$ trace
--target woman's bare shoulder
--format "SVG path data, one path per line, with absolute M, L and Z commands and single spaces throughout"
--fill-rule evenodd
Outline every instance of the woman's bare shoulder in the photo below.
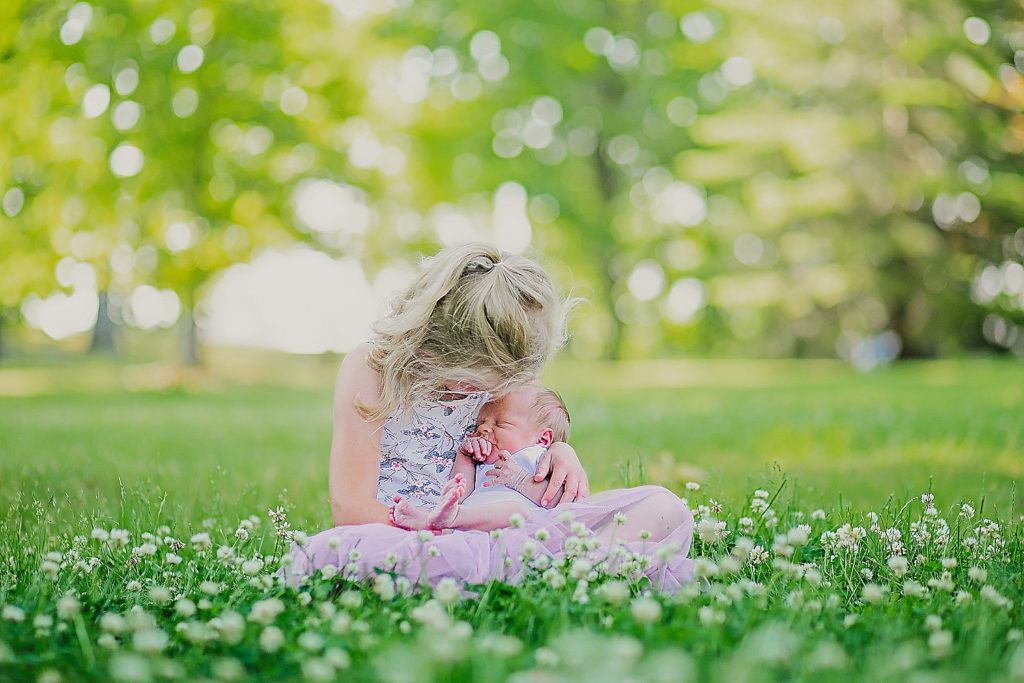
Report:
M 358 394 L 365 400 L 374 400 L 380 391 L 380 377 L 378 372 L 370 367 L 366 362 L 373 345 L 369 342 L 364 342 L 351 350 L 344 358 L 341 363 L 336 377 L 335 392 L 335 397 L 344 396 L 350 399 Z

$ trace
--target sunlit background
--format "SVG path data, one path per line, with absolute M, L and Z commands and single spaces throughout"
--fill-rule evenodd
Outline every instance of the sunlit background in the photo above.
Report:
M 573 318 L 569 354 L 578 358 L 721 357 L 838 357 L 865 371 L 900 358 L 986 353 L 1024 356 L 1024 9 L 1021 4 L 906 0 L 750 2 L 570 2 L 490 6 L 485 3 L 334 0 L 259 2 L 53 2 L 8 0 L 0 11 L 0 333 L 5 353 L 118 351 L 126 338 L 175 338 L 180 360 L 202 364 L 208 346 L 259 347 L 299 354 L 345 352 L 365 338 L 391 292 L 408 281 L 421 257 L 447 245 L 481 239 L 540 258 L 564 289 L 589 300 Z

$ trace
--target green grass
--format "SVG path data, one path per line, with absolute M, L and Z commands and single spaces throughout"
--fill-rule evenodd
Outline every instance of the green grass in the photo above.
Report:
M 545 379 L 562 393 L 572 413 L 572 441 L 589 473 L 595 490 L 639 482 L 641 465 L 645 480 L 680 491 L 687 480 L 701 480 L 727 501 L 736 501 L 767 480 L 788 476 L 791 490 L 819 505 L 836 505 L 841 501 L 865 509 L 883 504 L 890 494 L 902 499 L 930 488 L 942 499 L 967 495 L 1005 513 L 1024 510 L 1014 491 L 1024 474 L 1024 364 L 977 361 L 903 366 L 864 376 L 832 363 L 650 363 L 556 366 Z M 329 523 L 325 477 L 330 438 L 331 391 L 335 366 L 310 360 L 303 390 L 220 382 L 215 390 L 120 391 L 110 379 L 117 369 L 100 364 L 87 373 L 90 383 L 106 388 L 85 393 L 81 386 L 57 393 L 0 398 L 0 478 L 21 488 L 74 498 L 74 508 L 118 516 L 116 499 L 120 486 L 158 488 L 168 493 L 167 508 L 190 522 L 220 499 L 231 514 L 251 514 L 286 489 L 298 520 L 314 529 Z M 76 368 L 49 371 L 51 381 L 73 382 Z
M 785 562 L 755 564 L 674 597 L 654 596 L 662 616 L 645 624 L 643 607 L 604 599 L 600 584 L 618 579 L 601 575 L 582 587 L 572 577 L 562 588 L 538 572 L 522 587 L 490 585 L 478 597 L 420 611 L 430 592 L 383 598 L 370 587 L 320 579 L 304 589 L 310 604 L 292 590 L 252 581 L 233 564 L 187 546 L 192 534 L 203 530 L 241 555 L 278 555 L 266 508 L 286 504 L 293 527 L 315 531 L 327 526 L 326 472 L 335 359 L 229 358 L 205 375 L 179 374 L 161 363 L 118 367 L 107 362 L 18 364 L 0 373 L 0 605 L 15 605 L 27 615 L 23 622 L 0 618 L 0 680 L 32 680 L 58 672 L 69 680 L 229 677 L 233 671 L 268 679 L 313 678 L 324 671 L 353 680 L 624 680 L 687 680 L 686 670 L 699 680 L 1024 680 L 1024 650 L 1015 644 L 1024 626 L 1022 504 L 1015 491 L 1024 474 L 1024 364 L 983 360 L 910 364 L 863 376 L 830 362 L 664 362 L 554 366 L 545 379 L 562 393 L 572 413 L 573 441 L 597 490 L 642 481 L 666 485 L 700 506 L 719 500 L 731 535 L 721 542 L 697 541 L 691 554 L 717 561 L 735 551 L 740 516 L 759 520 L 751 537 L 771 553 L 776 534 L 801 523 L 813 523 L 810 541 Z M 828 550 L 820 536 L 847 523 L 869 529 L 868 511 L 879 512 L 881 528 L 900 528 L 911 564 L 907 577 L 896 577 L 886 564 L 891 552 L 871 530 L 856 552 Z M 922 519 L 921 493 L 930 490 L 953 531 L 948 544 L 912 543 L 911 523 Z M 280 597 L 286 610 L 274 622 L 286 639 L 280 651 L 268 654 L 259 643 L 266 626 L 246 618 L 256 600 Z M 781 523 L 774 530 L 752 513 L 748 502 L 755 487 L 782 491 L 773 504 Z M 984 516 L 999 520 L 1004 547 L 990 551 L 969 541 Z M 198 616 L 183 616 L 147 593 L 157 585 L 201 605 Z M 138 654 L 131 633 L 156 628 L 170 637 L 163 654 Z M 87 538 L 94 527 L 129 529 L 133 538 L 126 548 L 108 548 Z M 165 539 L 154 558 L 128 563 L 129 553 L 147 530 Z M 101 640 L 100 616 L 106 612 L 126 614 L 129 631 Z M 941 557 L 957 558 L 951 593 L 927 583 L 943 575 Z M 265 518 L 247 543 L 233 538 L 239 520 L 254 514 Z M 241 614 L 243 631 L 237 642 L 209 624 Z M 162 565 L 171 536 L 186 541 L 181 566 Z M 878 604 L 862 600 L 863 584 L 878 583 L 890 591 Z M 58 551 L 63 565 L 53 580 L 41 569 L 45 553 Z M 929 590 L 926 598 L 901 597 L 904 579 L 915 579 Z M 81 611 L 58 614 L 55 606 L 67 590 L 77 596 Z M 1012 609 L 997 606 L 979 590 L 984 583 L 1016 603 Z M 303 649 L 299 634 L 317 632 L 327 648 Z M 73 560 L 97 557 L 97 571 L 75 572 Z M 198 587 L 203 580 L 220 583 L 220 594 L 207 597 Z M 966 499 L 978 510 L 973 520 L 956 512 Z M 985 582 L 967 577 L 971 565 L 988 569 Z M 800 577 L 809 566 L 821 576 L 820 583 Z M 828 519 L 811 522 L 810 511 L 826 509 Z M 54 619 L 49 628 L 32 624 L 39 615 Z M 686 491 L 686 481 L 702 482 L 700 492 Z M 204 628 L 219 636 L 197 643 Z M 625 582 L 635 597 L 644 585 Z

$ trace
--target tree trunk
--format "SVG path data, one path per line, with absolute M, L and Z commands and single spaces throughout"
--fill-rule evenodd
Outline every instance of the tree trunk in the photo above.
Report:
M 193 313 L 193 309 L 190 307 L 185 309 L 182 318 L 183 329 L 182 346 L 182 358 L 185 364 L 192 367 L 199 367 L 202 363 L 199 346 L 198 332 Z
M 117 353 L 114 324 L 109 314 L 109 296 L 107 290 L 98 292 L 98 306 L 97 317 L 89 349 L 89 353 L 106 352 Z

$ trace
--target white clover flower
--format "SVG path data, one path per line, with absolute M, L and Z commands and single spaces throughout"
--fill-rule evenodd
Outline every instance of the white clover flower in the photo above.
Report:
M 326 649 L 324 655 L 324 659 L 330 663 L 336 669 L 348 669 L 351 665 L 351 657 L 345 650 L 336 647 Z M 407 624 L 409 622 L 402 622 Z
M 962 517 L 969 519 L 974 517 L 975 513 L 975 509 L 972 505 L 968 503 L 964 503 L 961 507 L 959 514 Z
M 246 625 L 244 617 L 240 614 L 232 610 L 226 610 L 217 617 L 209 622 L 218 632 L 223 640 L 229 644 L 238 644 L 243 638 L 245 633 Z
M 703 625 L 708 626 L 718 623 L 719 624 L 725 622 L 725 614 L 716 610 L 709 606 L 703 606 L 698 611 L 698 618 Z
M 302 673 L 305 680 L 316 682 L 326 683 L 336 680 L 334 668 L 329 661 L 324 658 L 311 658 L 302 660 L 301 665 Z
M 954 597 L 955 604 L 959 606 L 970 603 L 973 600 L 973 596 L 968 592 L 962 590 L 957 592 L 957 593 Z
M 872 604 L 880 602 L 884 599 L 887 588 L 883 586 L 873 583 L 867 583 L 863 586 L 861 596 L 864 602 Z
M 152 542 L 146 542 L 135 548 L 134 547 L 132 553 L 141 557 L 148 556 L 154 556 L 157 552 L 158 548 L 156 544 Z
M 752 533 L 754 525 L 753 519 L 749 517 L 741 517 L 738 522 L 740 529 L 746 533 Z
M 488 633 L 477 641 L 479 647 L 482 651 L 499 657 L 506 658 L 516 657 L 522 652 L 523 646 L 522 641 L 515 637 L 493 633 Z
M 692 491 L 696 491 L 700 489 L 701 485 L 697 482 L 690 481 L 685 484 L 685 489 Z
M 461 591 L 456 581 L 449 577 L 445 577 L 438 582 L 434 589 L 434 597 L 441 605 L 450 605 L 458 602 L 461 598 Z
M 68 593 L 63 596 L 57 603 L 57 613 L 60 618 L 64 620 L 70 619 L 80 612 L 81 608 L 81 604 L 77 598 L 72 594 Z
M 766 499 L 770 496 L 770 492 L 763 490 L 759 489 L 754 491 L 753 497 L 756 498 Z
M 890 556 L 887 561 L 888 566 L 895 576 L 900 577 L 904 576 L 909 571 L 909 563 L 905 557 L 901 556 Z
M 855 625 L 859 620 L 859 616 L 856 614 L 847 614 L 844 618 L 843 623 L 844 627 L 848 629 Z
M 977 583 L 983 583 L 987 581 L 988 575 L 987 571 L 983 568 L 971 566 L 968 570 L 968 577 L 973 581 Z
M 942 624 L 942 619 L 937 615 L 932 614 L 927 616 L 925 620 L 925 628 L 930 631 L 935 631 L 941 628 Z
M 92 530 L 91 534 L 91 538 L 98 541 L 103 542 L 108 540 L 110 536 L 109 532 L 105 529 L 97 527 Z
M 660 603 L 650 597 L 644 596 L 632 600 L 630 607 L 630 612 L 632 616 L 638 623 L 645 624 L 653 623 L 657 621 L 661 618 L 662 610 Z
M 703 543 L 711 545 L 715 544 L 722 540 L 726 535 L 726 523 L 722 522 L 710 517 L 705 517 L 700 520 L 696 527 L 697 532 Z
M 360 592 L 353 590 L 349 590 L 342 593 L 339 599 L 339 604 L 347 609 L 357 610 L 363 605 L 363 598 Z
M 956 568 L 958 564 L 958 560 L 954 557 L 944 557 L 941 561 L 942 566 L 946 569 L 950 570 Z
M 374 592 L 384 600 L 389 601 L 394 599 L 396 595 L 395 583 L 391 576 L 386 574 L 378 574 L 374 580 Z
M 753 566 L 757 566 L 769 559 L 770 555 L 761 545 L 755 545 L 753 549 L 751 549 L 748 562 Z
M 97 639 L 97 644 L 102 648 L 108 650 L 115 650 L 119 648 L 121 644 L 117 637 L 110 633 L 102 633 Z
M 25 617 L 25 611 L 14 605 L 5 605 L 0 613 L 3 619 L 15 623 L 20 623 L 24 621 Z
M 447 612 L 436 599 L 432 599 L 410 611 L 410 617 L 417 622 L 440 631 L 448 628 L 450 624 L 450 620 Z
M 169 602 L 172 597 L 171 592 L 167 587 L 159 586 L 154 586 L 149 589 L 148 593 L 149 599 L 158 604 L 163 604 Z
M 259 637 L 259 644 L 262 650 L 268 653 L 273 653 L 279 650 L 284 642 L 284 635 L 280 628 L 273 626 L 269 626 L 264 628 Z
M 925 598 L 928 596 L 928 592 L 926 588 L 918 582 L 912 580 L 904 581 L 903 590 L 904 596 L 908 597 Z
M 164 558 L 166 563 L 170 565 L 175 566 L 181 564 L 182 559 L 179 555 L 172 553 L 167 553 Z
M 111 657 L 108 668 L 112 680 L 130 682 L 151 680 L 150 662 L 140 655 L 128 653 L 118 653 Z M 107 649 L 117 648 L 116 639 L 114 639 L 115 645 Z
M 187 618 L 194 616 L 197 610 L 195 603 L 191 600 L 187 598 L 180 598 L 175 603 L 175 610 L 180 617 Z
M 639 538 L 645 541 L 651 538 L 651 532 L 647 531 L 648 530 L 641 529 L 638 534 Z
M 597 589 L 597 593 L 603 600 L 612 605 L 617 606 L 624 604 L 631 597 L 631 591 L 629 587 L 625 582 L 617 580 L 613 580 L 605 583 Z
M 522 528 L 525 524 L 525 519 L 522 514 L 518 513 L 512 513 L 509 518 L 509 526 L 513 528 Z
M 1007 632 L 1007 636 L 1006 638 L 1008 642 L 1018 642 L 1024 640 L 1024 630 L 1016 628 L 1012 628 Z M 1022 655 L 1024 655 L 1024 651 L 1022 651 Z
M 312 600 L 312 596 L 307 592 L 298 593 L 297 600 L 301 606 L 308 606 Z
M 156 628 L 148 628 L 142 630 L 136 631 L 133 636 L 133 646 L 136 651 L 143 653 L 159 653 L 166 647 L 169 641 L 167 634 Z
M 694 559 L 693 569 L 694 567 L 694 576 L 697 578 L 711 578 L 717 576 L 720 570 L 713 560 L 703 557 L 698 557 Z
M 130 580 L 126 585 L 126 591 L 130 592 L 134 592 L 141 591 L 143 586 L 141 582 L 137 580 Z
M 544 580 L 554 589 L 559 589 L 565 586 L 565 577 L 556 569 L 553 567 L 544 571 L 543 576 Z
M 312 652 L 321 650 L 324 646 L 324 638 L 318 632 L 306 631 L 299 635 L 296 642 L 303 649 Z
M 110 530 L 108 538 L 108 542 L 111 546 L 118 547 L 124 547 L 128 545 L 130 541 L 130 533 L 124 529 L 115 528 Z
M 204 531 L 196 534 L 191 537 L 190 541 L 194 549 L 198 551 L 204 551 L 212 547 L 212 541 L 210 535 Z
M 332 617 L 330 630 L 333 635 L 342 635 L 349 632 L 353 621 L 351 616 L 344 612 L 340 612 Z
M 262 624 L 268 625 L 275 620 L 277 616 L 285 610 L 285 604 L 278 598 L 269 598 L 253 603 L 248 618 L 251 621 Z
M 621 512 L 616 512 L 613 517 L 613 521 L 617 526 L 621 526 L 625 524 L 627 520 L 627 516 Z
M 113 613 L 104 613 L 99 620 L 99 625 L 101 630 L 107 633 L 114 634 L 124 633 L 128 628 L 127 622 L 121 614 Z
M 534 538 L 540 542 L 544 542 L 550 538 L 550 532 L 544 528 L 539 528 L 534 534 Z
M 801 524 L 789 530 L 787 534 L 787 541 L 790 545 L 797 546 L 802 546 L 807 544 L 809 540 L 811 531 L 811 527 L 805 524 Z
M 750 537 L 742 536 L 736 539 L 736 542 L 731 552 L 734 557 L 742 561 L 747 558 L 755 546 L 755 542 Z
M 955 587 L 950 571 L 943 571 L 939 577 L 933 577 L 928 580 L 928 586 L 944 592 L 952 592 Z
M 248 576 L 253 576 L 259 573 L 264 568 L 264 563 L 259 557 L 244 561 L 241 565 L 241 569 L 242 573 Z
M 593 568 L 593 564 L 588 560 L 584 558 L 576 558 L 570 568 L 570 576 L 575 579 L 583 579 Z
M 826 519 L 826 512 L 822 509 L 815 509 L 811 514 L 811 519 L 814 521 L 822 521 Z
M 945 657 L 951 652 L 953 643 L 953 636 L 951 632 L 946 630 L 937 630 L 930 634 L 928 640 L 928 645 L 931 652 L 934 657 L 939 658 Z
M 43 573 L 48 575 L 52 579 L 56 577 L 60 570 L 60 567 L 58 563 L 51 560 L 45 560 L 40 564 L 40 569 Z
M 249 530 L 241 527 L 235 530 L 235 537 L 239 540 L 244 542 L 249 540 L 250 536 Z
M 822 578 L 821 574 L 817 569 L 810 567 L 804 571 L 804 578 L 811 586 L 819 586 L 822 582 Z
M 1012 608 L 1013 602 L 998 592 L 999 591 L 989 584 L 985 584 L 980 590 L 978 595 L 998 608 Z

